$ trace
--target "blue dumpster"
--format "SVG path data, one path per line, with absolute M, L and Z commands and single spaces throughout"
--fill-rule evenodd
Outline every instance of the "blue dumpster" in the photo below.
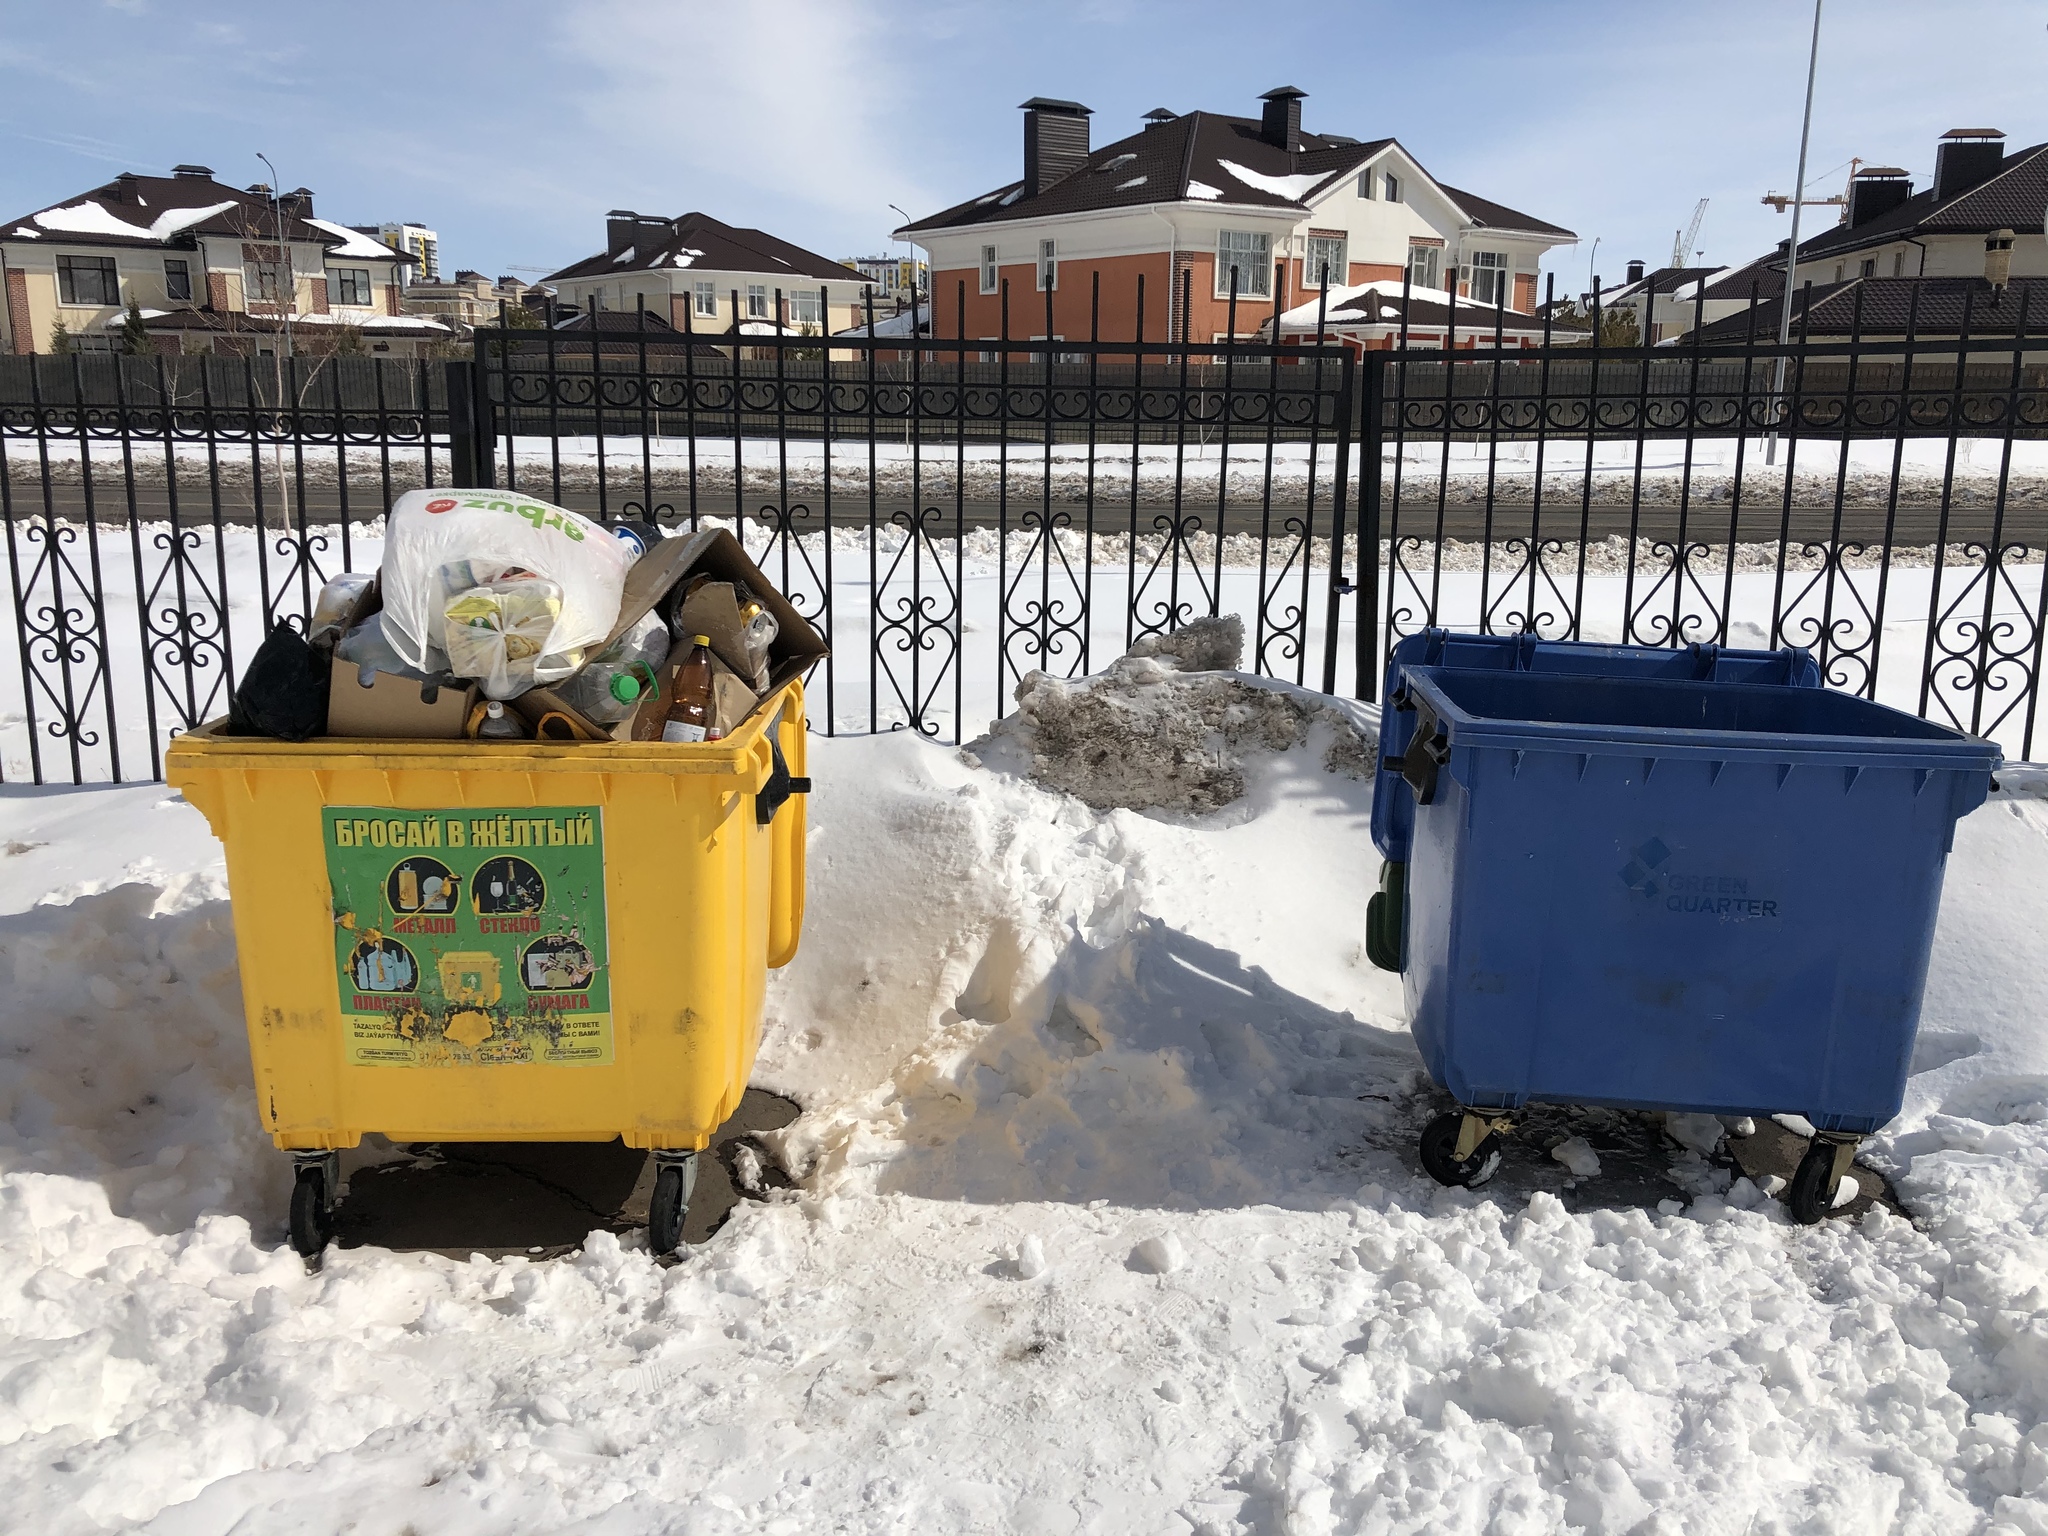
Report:
M 1400 757 L 1414 805 L 1402 960 L 1412 1028 L 1432 1077 L 1464 1107 L 1425 1133 L 1424 1164 L 1447 1183 L 1472 1183 L 1492 1170 L 1485 1149 L 1506 1112 L 1532 1101 L 1744 1115 L 1800 1112 L 1819 1130 L 1789 1201 L 1802 1220 L 1825 1214 L 1857 1139 L 1891 1119 L 1902 1103 L 1944 867 L 1956 820 L 1983 802 L 1999 758 L 1993 745 L 1852 695 L 1773 684 L 1407 665 L 1400 683 L 1411 737 Z
M 1366 929 L 1367 958 L 1383 969 L 1398 971 L 1407 861 L 1414 816 L 1414 800 L 1399 767 L 1414 726 L 1414 712 L 1393 706 L 1408 666 L 1429 666 L 1586 676 L 1638 677 L 1818 688 L 1821 682 L 1818 664 L 1806 649 L 1743 650 L 1702 643 L 1673 648 L 1545 640 L 1533 634 L 1476 635 L 1431 628 L 1402 639 L 1392 648 L 1382 695 L 1378 766 L 1372 809 L 1372 838 L 1384 858 L 1379 891 L 1369 902 Z

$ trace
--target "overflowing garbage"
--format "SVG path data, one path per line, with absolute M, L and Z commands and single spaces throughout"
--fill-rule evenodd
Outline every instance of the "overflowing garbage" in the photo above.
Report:
M 398 740 L 719 741 L 782 686 L 827 654 L 823 641 L 722 528 L 669 536 L 655 523 L 601 524 L 568 509 L 509 492 L 428 489 L 406 493 L 391 508 L 380 570 L 337 575 L 321 589 L 306 634 L 278 625 L 251 662 L 231 701 L 231 730 L 298 741 L 320 735 Z

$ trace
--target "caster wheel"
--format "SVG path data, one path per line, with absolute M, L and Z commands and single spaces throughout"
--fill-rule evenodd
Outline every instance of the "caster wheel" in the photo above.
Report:
M 325 1171 L 319 1165 L 299 1168 L 291 1197 L 289 1219 L 289 1239 L 294 1251 L 309 1260 L 319 1257 L 334 1233 Z
M 681 1242 L 684 1223 L 695 1179 L 695 1163 L 694 1158 L 685 1161 L 662 1162 L 658 1170 L 650 1203 L 649 1222 L 649 1246 L 654 1255 L 663 1256 L 675 1253 Z
M 1498 1168 L 1501 1156 L 1501 1137 L 1490 1132 L 1466 1159 L 1458 1160 L 1455 1153 L 1464 1118 L 1463 1113 L 1454 1111 L 1435 1117 L 1422 1132 L 1419 1143 L 1420 1157 L 1425 1171 L 1439 1183 L 1452 1187 L 1476 1188 L 1484 1184 Z
M 1784 1200 L 1794 1221 L 1804 1225 L 1818 1224 L 1834 1211 L 1836 1188 L 1836 1146 L 1817 1137 L 1811 1140 L 1784 1194 Z

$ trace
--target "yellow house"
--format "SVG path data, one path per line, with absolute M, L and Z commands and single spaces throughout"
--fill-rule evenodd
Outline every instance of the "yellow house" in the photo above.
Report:
M 69 200 L 0 224 L 0 284 L 5 291 L 0 347 L 17 354 L 53 351 L 60 331 L 80 350 L 117 349 L 128 306 L 139 308 L 154 351 L 266 354 L 280 349 L 288 325 L 295 352 L 330 352 L 344 336 L 361 336 L 364 351 L 408 355 L 450 332 L 432 319 L 402 314 L 400 274 L 413 259 L 360 230 L 314 217 L 311 191 L 276 194 L 261 184 L 241 190 L 217 182 L 207 167 L 181 164 L 168 178 L 127 173 Z

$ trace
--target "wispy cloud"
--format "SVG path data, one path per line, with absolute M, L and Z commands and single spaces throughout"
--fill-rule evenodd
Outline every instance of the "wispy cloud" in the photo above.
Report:
M 915 121 L 905 76 L 910 62 L 898 17 L 856 0 L 790 0 L 772 7 L 679 7 L 650 0 L 580 0 L 559 23 L 561 45 L 587 83 L 572 94 L 578 110 L 606 147 L 590 170 L 615 179 L 618 195 L 670 214 L 751 188 L 750 202 L 772 199 L 878 222 L 887 217 L 884 201 L 929 202 L 914 167 Z

